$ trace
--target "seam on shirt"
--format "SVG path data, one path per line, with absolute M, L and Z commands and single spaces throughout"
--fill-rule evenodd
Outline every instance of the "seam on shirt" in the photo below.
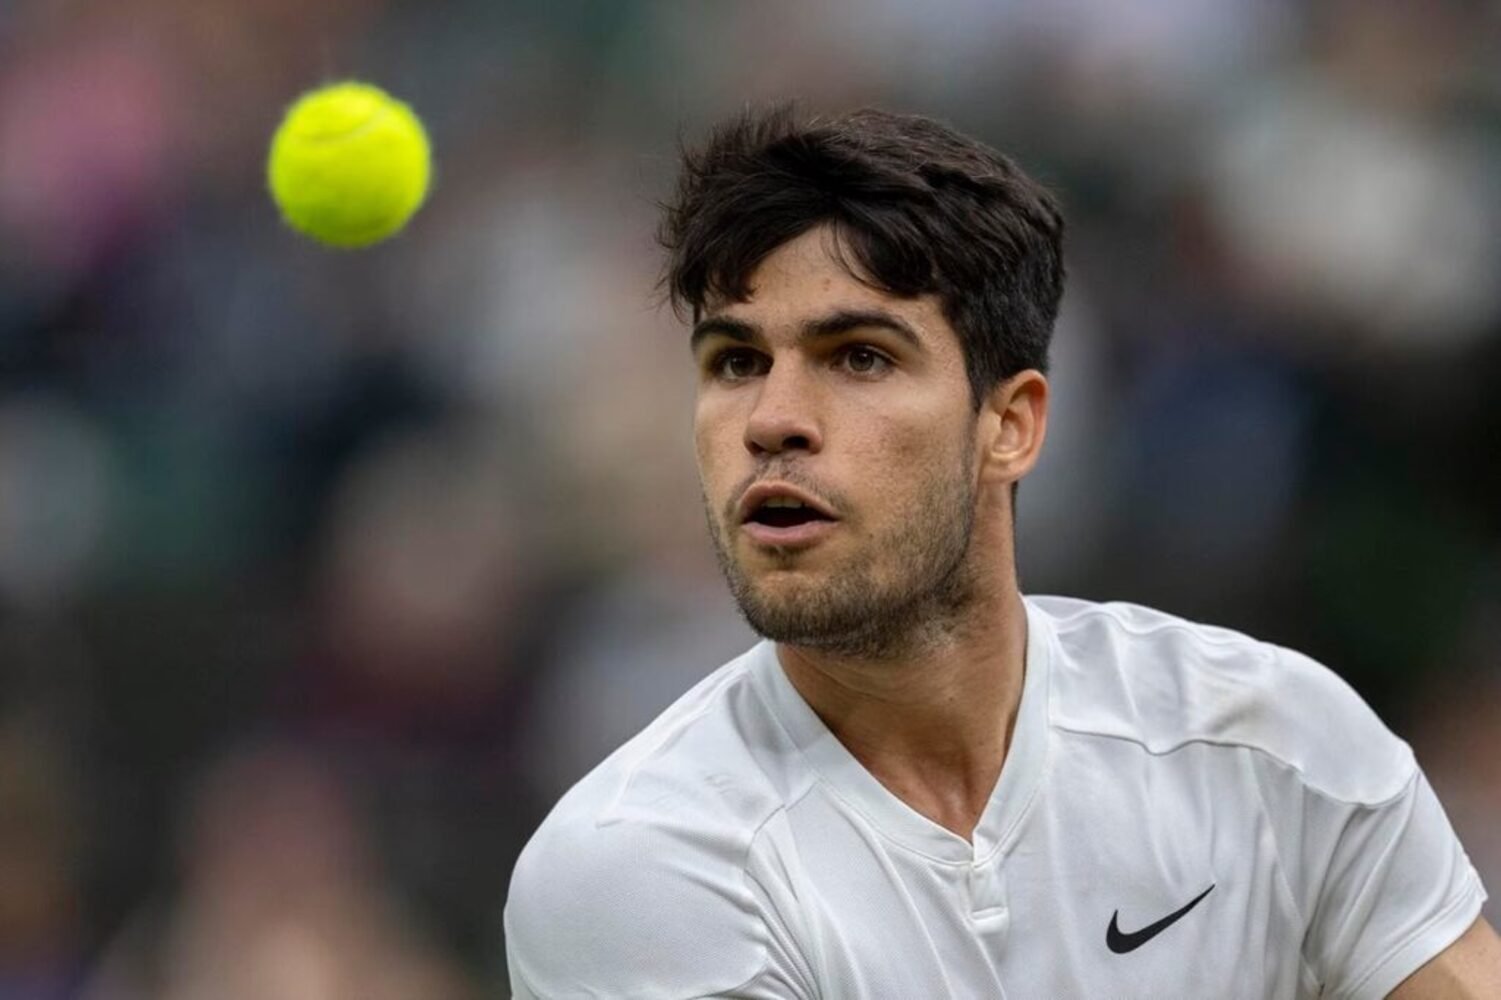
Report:
M 805 969 L 814 976 L 807 984 L 813 991 L 807 995 L 811 998 L 817 998 L 821 996 L 817 980 L 818 970 L 806 954 L 800 954 L 803 968 L 798 969 L 799 977 Z M 748 863 L 742 867 L 742 878 L 747 881 L 754 882 L 769 899 L 772 895 L 766 885 L 751 872 Z M 740 989 L 765 972 L 772 964 L 771 947 L 765 948 L 766 956 L 762 966 L 756 973 L 734 989 Z M 783 925 L 792 939 L 796 942 L 797 936 L 784 920 Z
M 755 845 L 769 824 L 779 816 L 787 814 L 791 809 L 809 795 L 817 783 L 810 780 L 796 796 L 783 802 L 758 823 L 747 838 L 738 866 L 743 881 L 755 882 L 768 897 L 772 895 L 761 881 L 751 872 L 750 857 Z M 765 955 L 762 966 L 750 977 L 731 991 L 741 989 L 763 973 L 770 967 L 772 959 L 770 942 L 763 950 Z M 807 955 L 802 955 L 803 963 L 810 971 L 814 967 Z M 770 715 L 774 723 L 781 729 L 781 723 L 774 711 Z M 753 682 L 750 687 L 755 696 L 760 700 L 760 692 Z M 796 940 L 796 936 L 788 925 L 789 936 Z M 789 736 L 789 743 L 800 752 Z M 767 934 L 770 939 L 770 930 Z
M 1282 844 L 1277 834 L 1275 825 L 1272 821 L 1273 812 L 1268 802 L 1260 778 L 1253 770 L 1249 776 L 1257 797 L 1273 848 L 1274 866 L 1278 883 L 1292 912 L 1297 916 L 1302 937 L 1306 938 L 1309 925 L 1308 917 L 1304 914 L 1289 880 L 1284 861 Z M 1309 961 L 1300 942 L 1298 953 L 1299 963 L 1309 979 L 1316 984 L 1321 982 L 1318 972 Z
M 1126 621 L 1117 610 L 1119 606 L 1144 607 L 1116 601 L 1113 605 L 1099 604 L 1087 605 L 1057 620 L 1106 618 L 1124 633 L 1141 639 L 1165 632 L 1181 633 L 1194 642 L 1210 646 L 1240 646 L 1257 653 L 1266 661 L 1276 661 L 1278 654 L 1308 658 L 1299 651 L 1220 626 L 1207 625 L 1174 618 L 1141 627 Z M 1304 786 L 1330 800 L 1356 806 L 1372 804 L 1360 799 L 1346 799 L 1325 790 L 1300 768 L 1265 747 L 1243 740 L 1221 740 L 1205 737 L 1190 737 L 1162 751 L 1154 750 L 1139 738 L 1126 735 L 1097 732 L 1061 722 L 1053 722 L 1057 727 L 1075 733 L 1122 739 L 1136 743 L 1151 753 L 1160 756 L 1174 751 L 1189 743 L 1197 742 L 1211 745 L 1238 746 L 1257 751 L 1299 774 Z M 1416 766 L 1409 747 L 1408 764 Z M 1064 641 L 1060 629 L 1059 642 Z M 1380 801 L 1390 801 L 1394 795 Z
M 1304 789 L 1329 801 L 1361 810 L 1377 811 L 1408 795 L 1422 773 L 1415 760 L 1409 756 L 1410 771 L 1397 791 L 1384 799 L 1373 802 L 1350 802 L 1328 793 L 1309 783 L 1301 770 L 1272 753 L 1252 744 L 1196 738 L 1187 739 L 1164 751 L 1156 751 L 1138 739 L 1129 736 L 1081 730 L 1058 724 L 1058 728 L 1076 735 L 1129 742 L 1155 757 L 1167 756 L 1190 745 L 1199 744 L 1243 750 L 1258 754 L 1296 775 Z M 1456 903 L 1448 907 L 1386 953 L 1382 961 L 1365 975 L 1344 996 L 1355 996 L 1358 989 L 1401 949 L 1409 945 L 1452 911 Z M 1281 845 L 1273 831 L 1272 839 L 1276 853 L 1279 881 L 1291 897 L 1292 906 L 1306 930 L 1307 921 L 1296 901 L 1283 869 Z M 1269 811 L 1260 782 L 1251 777 L 1264 815 L 1269 815 Z M 1299 960 L 1313 975 L 1314 980 L 1322 982 L 1300 948 Z M 1479 883 L 1471 868 L 1471 882 Z
M 756 825 L 747 839 L 742 855 L 740 866 L 743 872 L 749 873 L 749 858 L 754 845 L 768 824 L 782 814 L 786 814 L 810 794 L 823 775 L 809 762 L 805 762 L 816 780 L 806 782 L 803 788 L 795 796 L 784 800 Z M 757 685 L 751 682 L 750 687 L 751 692 L 768 712 L 768 716 L 786 738 L 789 745 L 802 757 L 802 750 L 785 728 L 775 710 L 766 704 Z M 757 768 L 771 785 L 775 788 L 776 783 L 757 762 Z
M 1030 814 L 1034 803 L 1038 800 L 1054 761 L 1049 732 L 1043 734 L 1044 745 L 1041 772 L 1026 802 L 1009 828 L 1001 833 L 992 851 L 982 859 L 974 858 L 954 860 L 929 854 L 886 832 L 877 818 L 870 815 L 860 804 L 844 794 L 805 754 L 802 747 L 783 723 L 780 713 L 764 696 L 759 685 L 751 683 L 751 689 L 775 725 L 804 763 L 813 778 L 794 801 L 786 803 L 786 812 L 810 793 L 815 785 L 822 785 L 831 795 L 864 820 L 871 830 L 887 844 L 947 868 L 958 869 L 986 862 L 1013 846 L 1019 831 Z M 1044 698 L 1041 712 L 1045 730 L 1053 727 L 1051 716 L 1052 696 L 1051 683 L 1056 681 L 1056 671 L 1049 669 L 1050 684 L 1042 691 Z M 752 843 L 761 830 L 758 825 Z
M 883 841 L 895 848 L 923 858 L 935 864 L 950 868 L 963 868 L 973 863 L 972 859 L 954 860 L 937 856 L 917 848 L 887 832 L 877 818 L 871 815 L 858 803 L 843 794 L 837 785 L 830 781 L 817 768 L 811 768 L 816 776 L 816 784 L 822 785 L 829 793 L 862 819 L 873 833 Z
M 1303 769 L 1262 746 L 1242 740 L 1219 739 L 1191 735 L 1161 750 L 1155 749 L 1138 737 L 1129 734 L 1102 732 L 1055 720 L 1050 723 L 1058 729 L 1075 735 L 1128 742 L 1139 747 L 1145 752 L 1155 757 L 1165 757 L 1194 744 L 1247 750 L 1262 756 L 1297 775 L 1303 787 L 1329 801 L 1360 808 L 1379 808 L 1401 797 L 1420 769 L 1405 742 L 1396 737 L 1408 751 L 1405 763 L 1408 770 L 1396 792 L 1383 798 L 1374 800 L 1344 798 L 1324 789 L 1312 781 Z
M 765 949 L 765 957 L 762 964 L 753 974 L 743 981 L 725 990 L 707 994 L 699 994 L 686 1000 L 713 1000 L 734 995 L 752 983 L 768 969 L 771 963 L 771 957 L 769 949 Z
M 1051 723 L 1054 699 L 1054 685 L 1058 683 L 1058 658 L 1055 644 L 1059 641 L 1056 629 L 1049 627 L 1044 641 L 1046 647 L 1042 655 L 1047 658 L 1045 682 L 1036 690 L 1042 701 L 1036 712 L 1042 717 L 1039 738 L 1041 759 L 1038 763 L 1038 772 L 1025 802 L 1018 809 L 1011 825 L 1000 833 L 990 852 L 983 858 L 975 861 L 978 866 L 988 864 L 1004 853 L 1009 853 L 1021 839 L 1022 832 L 1044 790 L 1050 786 L 1050 780 L 1057 762 Z M 1025 682 L 1037 680 L 1024 671 L 1024 686 L 1022 697 L 1026 696 Z M 1007 747 L 1006 758 L 1010 759 L 1015 737 L 1013 733 L 1013 742 Z M 1018 707 L 1018 721 L 1020 717 L 1020 701 Z M 1027 641 L 1031 642 L 1031 632 Z
M 629 790 L 640 768 L 663 751 L 669 743 L 679 738 L 690 727 L 704 718 L 717 703 L 718 696 L 725 687 L 747 676 L 747 667 L 742 663 L 735 672 L 730 673 L 716 686 L 704 695 L 703 703 L 693 712 L 670 727 L 635 760 L 628 766 L 617 790 L 607 805 L 599 809 L 593 818 L 596 827 L 613 822 L 621 802 Z
M 1389 965 L 1404 957 L 1403 952 L 1429 933 L 1442 922 L 1453 916 L 1456 911 L 1473 903 L 1478 919 L 1483 901 L 1484 890 L 1472 866 L 1466 877 L 1465 890 L 1457 895 L 1447 906 L 1393 946 L 1385 950 L 1375 965 L 1335 996 L 1350 998 L 1358 998 L 1366 984 Z M 1468 924 L 1461 928 L 1459 933 L 1442 948 L 1424 957 L 1422 962 L 1408 970 L 1404 980 L 1456 941 L 1468 930 Z
M 989 864 L 996 858 L 1011 851 L 1020 839 L 1027 820 L 1031 817 L 1034 805 L 1040 798 L 1044 788 L 1048 787 L 1055 763 L 1056 756 L 1052 751 L 1052 731 L 1045 726 L 1042 738 L 1044 744 L 1043 755 L 1038 776 L 1025 803 L 1019 808 L 1015 821 L 997 839 L 991 851 L 982 858 L 977 858 L 973 864 L 980 866 Z
M 1304 789 L 1329 801 L 1361 810 L 1377 811 L 1408 795 L 1422 772 L 1414 759 L 1409 756 L 1410 771 L 1396 792 L 1382 800 L 1371 802 L 1350 802 L 1328 793 L 1309 782 L 1302 770 L 1261 747 L 1247 743 L 1196 738 L 1186 739 L 1163 751 L 1156 751 L 1138 739 L 1119 734 L 1099 733 L 1058 724 L 1058 728 L 1075 735 L 1123 741 L 1137 746 L 1153 757 L 1164 757 L 1193 744 L 1216 746 L 1247 751 L 1261 756 L 1295 775 Z M 1275 827 L 1271 826 L 1278 880 L 1306 932 L 1308 923 L 1288 882 L 1282 858 L 1282 846 L 1275 833 Z M 1409 944 L 1450 912 L 1451 906 L 1388 952 L 1384 961 L 1390 961 L 1394 952 Z M 1252 780 L 1264 816 L 1271 815 L 1261 783 L 1253 773 Z M 1317 983 L 1322 981 L 1299 947 L 1299 961 Z M 1355 990 L 1382 968 L 1379 964 L 1356 983 Z M 1355 995 L 1353 988 L 1349 995 Z
M 1164 631 L 1182 632 L 1196 640 L 1218 645 L 1248 644 L 1258 646 L 1275 646 L 1273 644 L 1227 627 L 1211 625 L 1173 618 L 1142 627 L 1128 621 L 1117 612 L 1116 605 L 1141 608 L 1148 611 L 1153 610 L 1127 602 L 1112 602 L 1112 604 L 1097 604 L 1080 608 L 1077 612 L 1058 618 L 1059 622 L 1094 616 L 1108 618 L 1123 631 L 1140 638 Z
M 821 785 L 837 800 L 861 818 L 877 836 L 894 847 L 950 868 L 960 868 L 970 864 L 972 860 L 951 860 L 932 855 L 886 833 L 876 818 L 871 816 L 856 802 L 842 793 L 839 787 L 827 778 L 822 770 L 811 761 L 801 746 L 784 724 L 775 706 L 770 704 L 756 684 L 752 684 L 751 689 L 768 713 L 773 722 L 802 761 L 813 778 L 794 801 L 786 804 L 785 809 L 790 810 L 792 806 L 810 794 L 814 787 Z M 755 833 L 759 836 L 759 825 Z
M 750 832 L 740 858 L 739 867 L 743 877 L 761 883 L 750 871 L 750 856 L 756 843 L 769 823 L 779 816 L 787 813 L 794 806 L 802 801 L 811 791 L 815 783 L 810 781 L 802 792 L 790 801 L 786 802 L 774 809 Z

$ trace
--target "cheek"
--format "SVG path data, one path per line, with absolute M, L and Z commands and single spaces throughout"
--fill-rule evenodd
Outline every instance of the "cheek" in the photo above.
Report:
M 952 480 L 958 467 L 969 462 L 969 452 L 961 450 L 962 431 L 931 417 L 923 420 L 874 419 L 867 423 L 860 437 L 854 463 L 871 494 L 890 517 L 910 517 L 914 505 L 922 505 L 938 483 Z
M 695 412 L 694 431 L 694 448 L 701 481 L 712 499 L 716 483 L 726 476 L 725 468 L 734 453 L 736 442 L 731 426 L 725 415 L 701 404 Z
M 904 419 L 889 413 L 868 413 L 854 425 L 855 436 L 850 449 L 861 455 L 861 465 L 881 481 L 901 481 L 921 467 L 934 464 L 943 439 L 939 430 L 931 420 Z

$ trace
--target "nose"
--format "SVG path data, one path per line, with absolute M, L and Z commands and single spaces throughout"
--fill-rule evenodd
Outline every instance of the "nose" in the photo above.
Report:
M 787 364 L 775 366 L 759 381 L 756 398 L 746 426 L 744 439 L 747 450 L 754 456 L 776 455 L 789 450 L 803 450 L 814 454 L 822 448 L 822 438 L 812 386 Z

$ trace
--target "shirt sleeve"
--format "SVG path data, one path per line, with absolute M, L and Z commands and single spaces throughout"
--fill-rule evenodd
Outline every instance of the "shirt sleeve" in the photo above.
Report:
M 1422 770 L 1412 763 L 1410 777 L 1395 796 L 1375 804 L 1343 803 L 1317 798 L 1306 807 L 1317 833 L 1308 843 L 1319 846 L 1320 857 L 1309 867 L 1323 870 L 1318 893 L 1312 904 L 1304 955 L 1324 985 L 1326 996 L 1338 1000 L 1377 1000 L 1384 997 L 1412 973 L 1455 941 L 1475 920 L 1487 895 Z
M 746 876 L 744 844 L 721 843 L 704 831 L 627 821 L 601 824 L 586 821 L 544 827 L 523 852 L 513 875 L 504 918 L 508 967 L 514 996 L 528 1000 L 625 997 L 658 1000 L 722 997 L 787 1000 L 811 996 L 791 935 L 756 884 Z

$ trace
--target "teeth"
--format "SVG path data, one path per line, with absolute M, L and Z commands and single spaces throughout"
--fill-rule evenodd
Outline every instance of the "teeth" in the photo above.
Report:
M 774 497 L 765 501 L 762 505 L 763 507 L 780 508 L 800 508 L 805 506 L 802 502 L 790 497 Z

